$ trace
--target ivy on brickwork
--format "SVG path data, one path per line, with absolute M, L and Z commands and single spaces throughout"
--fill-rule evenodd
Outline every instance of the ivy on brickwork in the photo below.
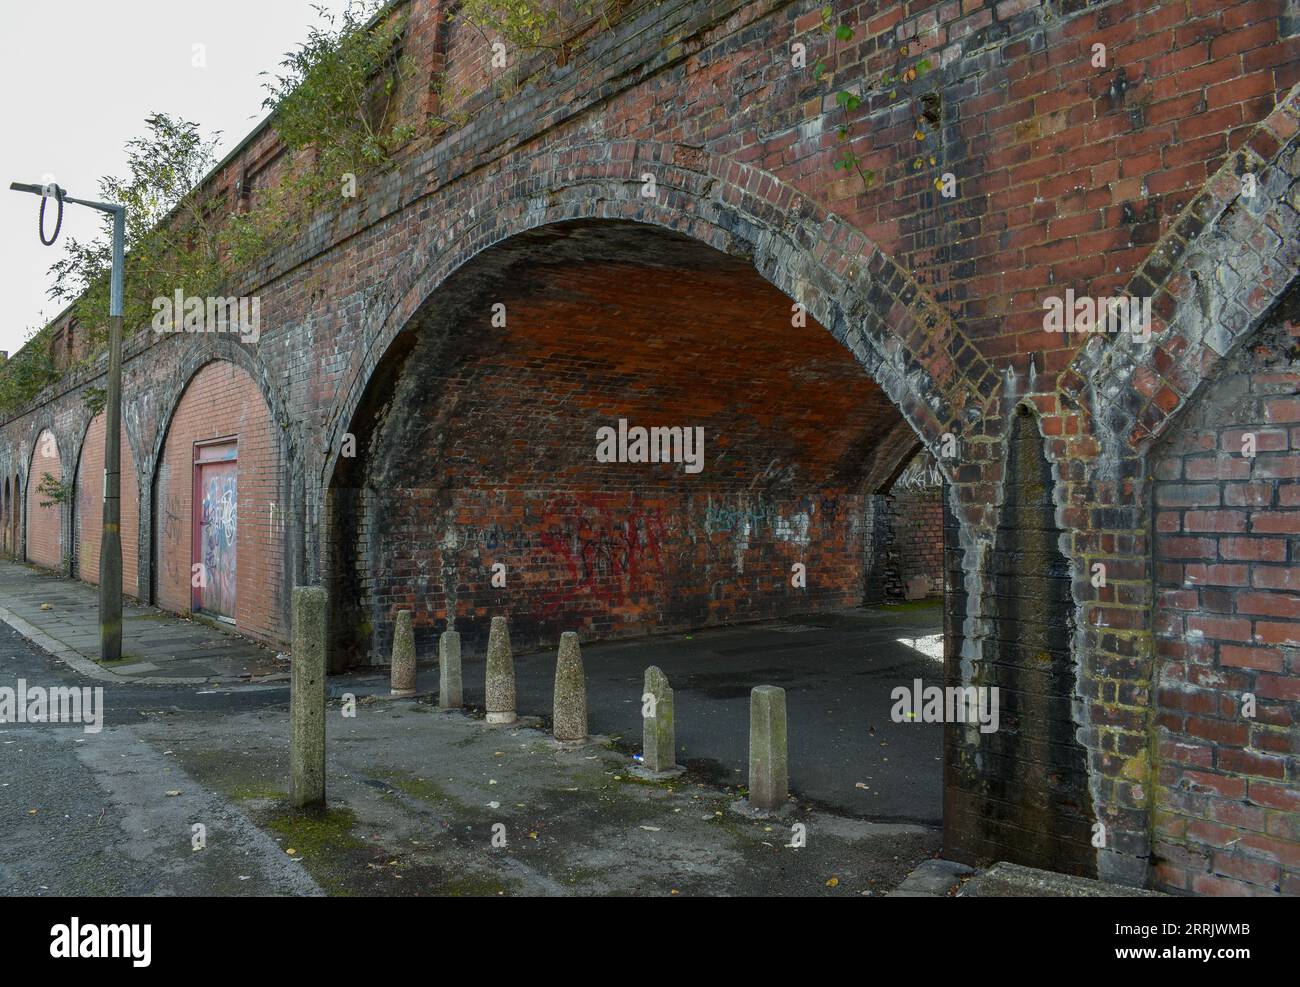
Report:
M 874 170 L 866 168 L 862 158 L 851 149 L 856 127 L 862 120 L 855 114 L 874 97 L 884 97 L 890 104 L 900 99 L 900 90 L 925 76 L 933 68 L 929 59 L 922 59 L 899 72 L 885 71 L 873 76 L 865 76 L 858 87 L 842 86 L 835 92 L 835 103 L 842 116 L 836 132 L 842 148 L 833 164 L 834 169 L 858 174 L 865 190 L 872 188 L 877 178 Z M 832 62 L 837 60 L 841 46 L 854 41 L 855 29 L 842 21 L 836 22 L 833 7 L 828 6 L 821 8 L 821 32 L 833 40 L 829 57 Z M 937 103 L 937 96 L 931 94 L 928 99 L 922 96 L 923 111 L 917 118 L 914 139 L 924 141 L 926 137 L 925 124 L 937 125 L 938 121 L 933 108 Z M 819 81 L 826 76 L 836 74 L 826 60 L 818 60 L 813 67 L 813 78 Z M 926 156 L 921 154 L 912 161 L 913 170 L 919 170 L 925 164 Z M 899 58 L 908 59 L 909 46 L 901 46 L 898 51 Z M 930 165 L 935 163 L 935 157 L 929 156 Z
M 406 25 L 405 16 L 381 17 L 385 4 L 375 0 L 355 0 L 339 15 L 317 8 L 322 21 L 284 61 L 266 86 L 275 130 L 287 148 L 290 162 L 278 184 L 262 190 L 247 211 L 232 210 L 228 199 L 212 195 L 201 184 L 215 166 L 218 135 L 204 136 L 196 123 L 162 113 L 148 117 L 144 134 L 127 142 L 127 176 L 100 179 L 99 198 L 127 206 L 124 326 L 128 335 L 151 322 L 156 297 L 210 296 L 280 243 L 296 235 L 324 200 L 337 200 L 345 182 L 386 166 L 397 149 L 413 137 L 416 128 L 395 120 L 397 92 L 405 73 L 399 47 Z M 92 240 L 65 239 L 63 256 L 51 266 L 51 299 L 73 301 L 72 316 L 91 333 L 81 364 L 95 361 L 103 351 L 107 324 L 112 236 L 111 219 L 106 216 L 102 229 Z M 13 413 L 61 376 L 49 356 L 50 326 L 39 331 L 0 371 L 0 413 Z

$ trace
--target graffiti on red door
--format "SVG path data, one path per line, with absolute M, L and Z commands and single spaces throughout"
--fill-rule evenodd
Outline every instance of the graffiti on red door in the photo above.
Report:
M 238 497 L 237 492 L 237 466 L 231 449 L 223 454 L 233 457 L 222 461 L 202 461 L 196 464 L 199 497 L 197 534 L 195 547 L 203 578 L 195 589 L 196 609 L 233 619 L 235 613 L 236 583 Z

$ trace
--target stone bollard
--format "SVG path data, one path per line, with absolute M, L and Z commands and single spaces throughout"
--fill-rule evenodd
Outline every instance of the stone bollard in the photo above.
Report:
M 461 708 L 463 704 L 460 637 L 459 632 L 448 630 L 442 633 L 439 640 L 439 707 L 446 709 Z
M 785 691 L 777 686 L 757 686 L 751 692 L 749 754 L 749 801 L 752 807 L 767 810 L 774 810 L 784 805 L 788 796 L 788 766 Z
M 506 618 L 499 616 L 491 620 L 486 662 L 485 710 L 487 723 L 501 725 L 514 723 L 517 719 L 515 675 Z
M 643 727 L 643 766 L 647 771 L 655 773 L 670 772 L 676 769 L 673 692 L 666 676 L 657 666 L 650 666 L 645 673 L 642 701 Z
M 292 598 L 292 631 L 290 721 L 291 803 L 298 808 L 325 804 L 326 591 L 320 586 L 294 587 Z
M 578 637 L 575 632 L 564 632 L 561 636 L 555 676 L 553 712 L 553 730 L 556 741 L 568 743 L 584 742 L 587 738 L 587 711 L 585 677 Z
M 390 695 L 395 696 L 410 696 L 416 693 L 416 661 L 410 610 L 401 610 L 396 614 L 390 675 Z

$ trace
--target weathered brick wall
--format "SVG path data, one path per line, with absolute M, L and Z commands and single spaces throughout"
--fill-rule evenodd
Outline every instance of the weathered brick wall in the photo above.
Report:
M 63 570 L 64 562 L 62 535 L 62 507 L 37 489 L 46 473 L 56 482 L 63 482 L 62 462 L 59 447 L 52 432 L 46 430 L 38 434 L 31 462 L 26 498 L 26 558 L 37 565 L 57 571 Z M 50 506 L 41 506 L 43 501 Z
M 943 589 L 943 507 L 941 486 L 912 489 L 896 489 L 891 500 L 891 521 L 898 560 L 899 576 L 905 587 L 909 579 L 922 578 L 926 580 L 929 593 L 942 595 Z
M 1061 549 L 1063 532 L 1057 522 L 1052 493 L 1055 485 L 1040 433 L 1038 414 L 1021 404 L 1013 412 L 997 530 L 984 590 L 990 615 L 979 665 L 968 672 L 954 664 L 947 665 L 948 684 L 998 689 L 999 729 L 985 734 L 970 726 L 949 728 L 949 769 L 945 774 L 945 817 L 954 816 L 954 833 L 945 837 L 946 850 L 960 859 L 979 861 L 1007 860 L 1090 876 L 1096 873 L 1096 856 L 1092 843 L 1095 814 L 1090 790 L 1087 758 L 1075 712 L 1078 669 L 1072 646 L 1074 631 L 1071 566 Z
M 98 585 L 101 541 L 103 530 L 103 495 L 105 422 L 104 413 L 100 412 L 93 420 L 82 443 L 75 483 L 73 525 L 75 552 L 74 571 L 77 578 Z M 124 426 L 121 430 L 120 473 L 120 535 L 123 571 L 122 585 L 124 595 L 134 597 L 138 588 L 139 488 L 135 462 Z
M 1183 892 L 1300 894 L 1300 638 L 1300 340 L 1300 321 L 1276 324 L 1239 352 L 1153 456 L 1155 513 L 1158 756 L 1157 760 L 1156 875 L 1162 886 Z M 1254 455 L 1242 442 L 1254 437 Z
M 282 616 L 284 607 L 279 590 L 284 562 L 280 466 L 269 411 L 256 382 L 240 368 L 222 361 L 205 365 L 189 383 L 171 419 L 158 469 L 154 501 L 158 564 L 157 599 L 162 608 L 184 613 L 192 610 L 191 582 L 193 559 L 193 513 L 195 444 L 229 436 L 238 442 L 236 610 L 235 627 L 252 638 L 280 644 L 288 637 Z

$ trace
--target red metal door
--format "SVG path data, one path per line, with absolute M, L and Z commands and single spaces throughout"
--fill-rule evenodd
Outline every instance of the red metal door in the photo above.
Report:
M 193 609 L 233 621 L 236 600 L 237 522 L 238 506 L 237 483 L 238 473 L 236 443 L 222 442 L 197 447 L 195 461 L 194 520 L 194 550 Z

